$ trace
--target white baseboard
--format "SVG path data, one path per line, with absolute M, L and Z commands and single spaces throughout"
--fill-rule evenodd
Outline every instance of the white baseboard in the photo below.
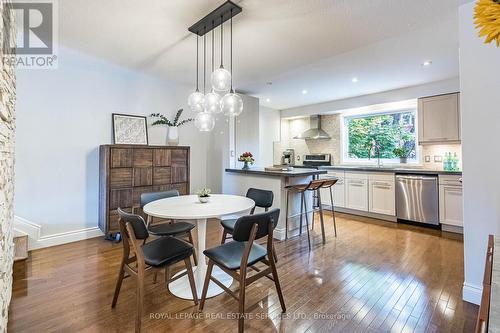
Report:
M 26 233 L 28 236 L 28 249 L 31 250 L 64 244 L 82 240 L 102 236 L 104 235 L 98 227 L 87 228 L 66 232 L 49 235 L 41 236 L 41 225 L 32 222 L 18 216 L 14 216 L 14 229 Z
M 463 289 L 463 300 L 468 302 L 471 303 L 479 305 L 481 303 L 482 291 L 482 286 L 472 285 L 474 284 L 469 284 L 464 282 Z

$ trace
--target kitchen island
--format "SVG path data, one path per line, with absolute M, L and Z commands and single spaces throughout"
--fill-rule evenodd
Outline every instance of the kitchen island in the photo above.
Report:
M 255 167 L 246 170 L 229 168 L 225 170 L 226 172 L 223 183 L 223 193 L 227 194 L 244 195 L 250 187 L 273 191 L 274 195 L 274 201 L 271 209 L 278 208 L 281 210 L 278 224 L 274 232 L 274 238 L 281 240 L 285 239 L 286 216 L 296 214 L 300 212 L 300 195 L 292 192 L 289 195 L 289 205 L 288 214 L 286 214 L 286 199 L 287 193 L 286 186 L 296 184 L 307 183 L 312 180 L 315 175 L 327 174 L 327 170 L 306 169 L 302 168 L 289 171 L 269 171 L 262 168 Z M 299 216 L 289 219 L 289 229 L 288 233 L 289 237 L 296 236 L 299 232 Z M 313 201 L 312 194 L 309 190 L 306 194 L 306 201 L 308 210 L 311 210 Z M 310 224 L 312 220 L 312 212 L 308 215 Z M 305 218 L 302 225 L 305 229 Z

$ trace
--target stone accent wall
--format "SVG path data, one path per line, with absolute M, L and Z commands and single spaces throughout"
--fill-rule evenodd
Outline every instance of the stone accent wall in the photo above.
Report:
M 332 161 L 335 165 L 340 164 L 341 156 L 341 140 L 340 135 L 341 131 L 340 114 L 335 114 L 331 115 L 322 115 L 321 118 L 322 129 L 331 136 L 332 140 L 311 140 L 293 139 L 293 137 L 310 128 L 309 117 L 289 120 L 283 118 L 281 125 L 281 141 L 274 144 L 274 163 L 279 165 L 282 152 L 288 148 L 294 148 L 296 157 L 296 164 L 301 164 L 304 154 L 329 153 L 332 155 Z
M 8 309 L 11 297 L 12 285 L 13 243 L 12 235 L 14 182 L 14 160 L 15 104 L 16 97 L 15 90 L 15 68 L 8 66 L 4 66 L 2 60 L 5 52 L 10 46 L 7 38 L 15 42 L 15 30 L 13 18 L 9 9 L 10 4 L 10 0 L 0 0 L 0 112 L 0 332 L 7 332 Z

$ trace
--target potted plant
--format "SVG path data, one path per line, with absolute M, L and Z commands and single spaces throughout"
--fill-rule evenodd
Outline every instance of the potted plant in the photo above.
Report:
M 400 163 L 404 164 L 407 163 L 408 156 L 411 154 L 411 149 L 406 148 L 403 144 L 402 146 L 398 147 L 393 150 L 394 155 L 395 155 L 400 158 Z
M 172 145 L 178 145 L 179 140 L 178 133 L 178 127 L 179 127 L 194 120 L 195 119 L 190 118 L 179 121 L 183 111 L 183 109 L 179 109 L 177 112 L 173 121 L 171 121 L 165 116 L 159 113 L 154 113 L 149 116 L 156 119 L 152 124 L 152 126 L 161 125 L 168 125 L 167 144 Z
M 205 187 L 203 187 L 203 188 L 197 191 L 198 198 L 201 204 L 202 203 L 207 203 L 209 200 L 211 191 L 209 188 Z
M 251 164 L 253 165 L 255 161 L 251 152 L 244 152 L 238 159 L 238 161 L 243 162 L 244 162 L 243 168 L 241 168 L 245 170 L 249 169 L 249 164 Z

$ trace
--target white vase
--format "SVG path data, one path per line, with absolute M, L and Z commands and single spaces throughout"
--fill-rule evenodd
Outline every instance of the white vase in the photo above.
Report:
M 178 127 L 172 126 L 168 128 L 167 140 L 167 144 L 170 145 L 174 146 L 178 145 L 179 141 L 178 132 Z

